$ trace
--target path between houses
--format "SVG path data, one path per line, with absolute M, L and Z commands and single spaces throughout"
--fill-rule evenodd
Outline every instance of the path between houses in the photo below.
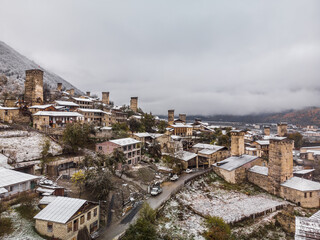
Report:
M 208 171 L 203 170 L 199 170 L 199 171 L 189 174 L 183 174 L 177 181 L 173 182 L 165 182 L 163 188 L 163 192 L 159 195 L 155 197 L 151 197 L 146 200 L 147 203 L 154 209 L 156 209 L 160 207 L 167 201 L 177 192 L 184 186 L 185 182 L 186 181 L 196 176 L 204 174 L 204 173 Z M 138 211 L 135 214 L 135 216 L 130 216 L 131 220 L 125 224 L 121 224 L 122 219 L 117 222 L 108 227 L 103 227 L 101 231 L 100 230 L 100 235 L 99 239 L 107 240 L 111 240 L 116 239 L 124 233 L 132 223 L 134 223 L 137 218 L 138 214 L 137 215 Z

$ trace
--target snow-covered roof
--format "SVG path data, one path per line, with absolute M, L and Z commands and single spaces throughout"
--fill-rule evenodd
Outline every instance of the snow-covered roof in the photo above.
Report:
M 177 152 L 173 155 L 177 158 L 184 161 L 188 161 L 193 159 L 193 158 L 197 157 L 197 154 L 191 152 L 185 151 L 181 151 Z
M 243 156 L 232 156 L 224 160 L 214 164 L 214 166 L 224 169 L 228 171 L 232 171 L 254 160 L 258 158 L 257 156 L 245 155 L 241 155 Z
M 106 112 L 100 109 L 87 109 L 79 108 L 78 111 L 85 112 L 98 113 L 102 113 L 110 115 L 112 114 L 110 112 Z
M 260 145 L 269 145 L 270 143 L 270 141 L 268 140 L 257 140 L 256 143 L 258 143 Z
M 90 99 L 82 98 L 74 98 L 76 97 L 72 98 L 77 101 L 90 102 L 94 102 Z
M 64 197 L 59 196 L 49 204 L 34 217 L 34 219 L 37 219 L 47 221 L 60 223 L 65 224 L 86 202 L 86 200 L 74 198 Z
M 49 104 L 45 105 L 35 105 L 28 108 L 30 109 L 44 109 L 49 107 L 53 105 L 52 104 Z
M 39 202 L 39 204 L 42 204 L 47 205 L 54 201 L 57 197 L 58 196 L 44 196 Z
M 150 137 L 150 134 L 147 132 L 143 132 L 145 133 L 134 133 L 134 135 L 140 138 Z
M 0 109 L 3 110 L 19 110 L 19 108 L 17 107 L 4 107 L 0 106 Z
M 214 153 L 220 150 L 221 149 L 225 148 L 223 147 L 218 146 L 221 148 L 211 149 L 203 149 L 200 151 L 198 153 L 206 155 L 209 155 Z
M 83 117 L 83 115 L 77 112 L 68 112 L 52 111 L 40 111 L 32 115 L 37 116 L 55 116 L 59 117 L 57 116 L 66 117 Z
M 320 220 L 320 210 L 318 211 L 309 218 L 313 219 L 317 219 Z
M 69 101 L 57 101 L 59 100 L 55 101 L 57 105 L 64 106 L 70 106 L 79 107 L 79 105 L 73 102 Z
M 7 193 L 8 191 L 8 190 L 2 187 L 0 189 L 0 194 Z
M 308 150 L 305 152 L 309 153 L 313 153 L 313 155 L 320 155 L 320 151 L 318 150 Z
M 137 140 L 132 138 L 121 138 L 123 139 L 110 140 L 110 142 L 117 144 L 121 146 L 124 146 L 134 144 L 140 143 L 141 142 Z
M 105 131 L 110 130 L 112 130 L 112 127 L 110 127 L 104 126 L 106 127 L 101 127 L 100 129 Z
M 180 124 L 176 123 L 178 124 L 169 125 L 172 127 L 177 128 L 192 128 L 192 126 L 190 125 L 184 124 Z
M 226 148 L 223 146 L 214 145 L 210 144 L 198 143 L 194 145 L 193 148 L 197 148 L 206 149 L 215 150 L 217 151 L 223 148 Z
M 303 169 L 301 170 L 297 170 L 292 173 L 301 174 L 307 174 L 312 172 L 316 170 L 314 169 Z
M 295 189 L 301 191 L 315 191 L 320 190 L 320 183 L 318 182 L 311 181 L 303 178 L 296 177 L 292 177 L 292 178 L 288 180 L 281 184 L 281 186 L 287 187 L 293 189 Z
M 4 187 L 14 185 L 18 183 L 21 183 L 37 179 L 40 177 L 29 174 L 24 173 L 13 170 L 8 169 L 0 167 L 0 187 Z
M 249 151 L 256 151 L 257 149 L 258 148 L 250 147 L 246 147 L 245 149 Z
M 295 222 L 295 230 L 296 228 L 295 235 L 295 240 L 318 239 L 320 239 L 320 220 L 318 219 L 309 218 L 303 217 L 296 217 Z
M 248 170 L 251 172 L 257 173 L 263 175 L 268 176 L 268 167 L 255 165 L 256 166 L 254 166 Z

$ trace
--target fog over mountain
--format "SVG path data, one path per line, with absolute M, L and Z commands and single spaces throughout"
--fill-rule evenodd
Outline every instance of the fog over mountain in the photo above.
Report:
M 280 0 L 276 1 L 236 0 L 224 1 L 212 0 L 194 1 L 190 0 L 178 1 L 152 1 L 146 0 L 128 1 L 80 0 L 74 1 L 12 0 L 2 0 L 0 11 L 0 39 L 30 59 L 47 69 L 66 79 L 83 91 L 87 90 L 100 95 L 102 91 L 110 91 L 110 97 L 117 105 L 128 104 L 131 96 L 139 96 L 139 106 L 156 114 L 166 114 L 167 110 L 173 108 L 178 113 L 214 115 L 212 114 L 233 114 L 240 115 L 298 109 L 308 106 L 319 106 L 320 92 L 320 0 Z

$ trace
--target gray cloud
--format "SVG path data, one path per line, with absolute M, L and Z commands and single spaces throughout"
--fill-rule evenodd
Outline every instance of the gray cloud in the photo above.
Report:
M 110 91 L 112 100 L 119 105 L 128 104 L 131 96 L 138 96 L 140 105 L 144 110 L 163 115 L 170 108 L 189 114 L 243 114 L 278 111 L 319 104 L 320 74 L 320 2 L 316 0 L 302 0 L 260 1 L 252 0 L 214 1 L 210 0 L 204 1 L 151 1 L 147 0 L 107 1 L 63 1 L 23 0 L 17 1 L 1 0 L 0 17 L 0 39 L 44 67 L 60 75 L 83 90 L 88 90 L 99 95 L 101 91 Z

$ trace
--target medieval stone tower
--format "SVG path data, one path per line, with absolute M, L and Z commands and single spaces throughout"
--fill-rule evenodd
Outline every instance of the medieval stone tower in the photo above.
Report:
M 137 112 L 138 108 L 138 97 L 131 97 L 130 104 L 130 109 L 135 112 Z
M 62 90 L 62 83 L 57 83 L 57 91 L 61 92 Z
M 185 123 L 186 123 L 186 114 L 179 114 L 179 119 Z
M 270 139 L 269 151 L 268 176 L 272 186 L 271 192 L 276 195 L 279 194 L 280 184 L 293 177 L 293 157 L 292 153 L 293 147 L 293 141 L 286 138 L 281 140 L 279 139 Z
M 86 94 L 86 96 L 90 97 L 91 96 L 91 92 L 89 91 L 87 91 Z
M 102 92 L 102 102 L 105 104 L 109 105 L 110 104 L 109 97 L 109 92 Z
M 235 130 L 231 131 L 231 156 L 240 156 L 244 154 L 245 152 L 245 148 L 244 139 L 245 131 L 239 130 Z
M 38 69 L 33 69 L 29 70 L 26 70 L 25 90 L 24 101 L 31 106 L 34 105 L 39 105 L 43 104 L 43 71 Z
M 174 124 L 174 110 L 168 110 L 168 124 L 170 125 Z
M 287 123 L 279 123 L 277 126 L 277 135 L 281 137 L 286 136 L 287 134 Z
M 265 126 L 264 129 L 264 135 L 269 136 L 270 136 L 270 127 L 269 126 Z

